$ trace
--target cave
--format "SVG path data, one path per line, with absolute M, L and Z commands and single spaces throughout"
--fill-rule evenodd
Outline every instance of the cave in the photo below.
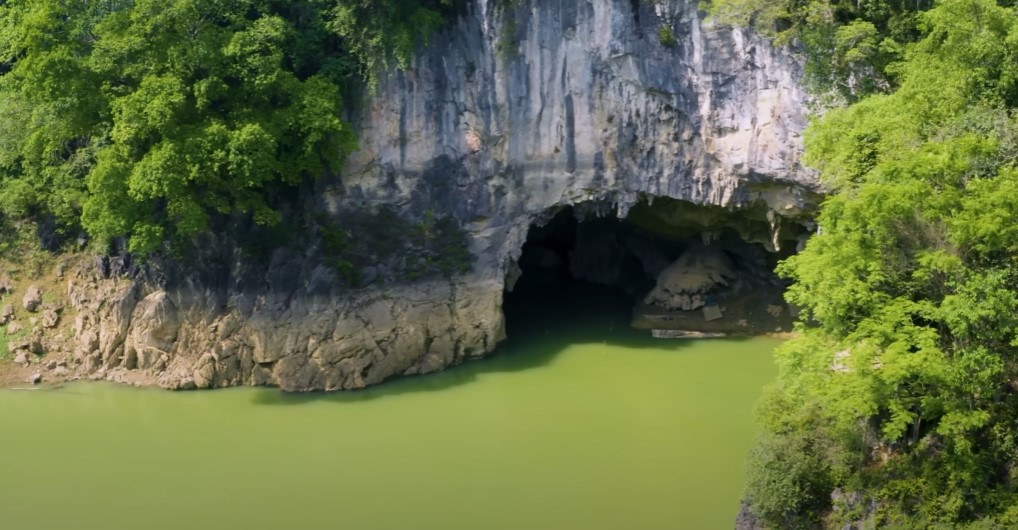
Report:
M 570 323 L 623 326 L 666 338 L 703 337 L 770 333 L 790 330 L 796 311 L 782 299 L 787 283 L 773 272 L 778 262 L 797 251 L 810 233 L 808 224 L 777 217 L 762 205 L 740 209 L 703 206 L 667 198 L 646 198 L 632 207 L 624 218 L 617 217 L 614 205 L 590 202 L 555 208 L 531 225 L 518 260 L 509 270 L 503 304 L 509 338 L 530 328 Z

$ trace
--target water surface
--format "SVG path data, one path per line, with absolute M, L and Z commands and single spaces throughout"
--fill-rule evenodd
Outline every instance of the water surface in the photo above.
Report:
M 497 356 L 431 376 L 395 381 L 363 392 L 304 396 L 285 395 L 271 388 L 185 393 L 133 389 L 103 384 L 76 384 L 57 391 L 0 391 L 0 529 L 348 528 L 353 529 L 546 529 L 551 530 L 731 528 L 742 488 L 744 458 L 755 431 L 751 418 L 752 404 L 775 372 L 770 355 L 777 340 L 654 341 L 611 322 L 583 323 L 533 329 L 525 338 L 506 346 Z

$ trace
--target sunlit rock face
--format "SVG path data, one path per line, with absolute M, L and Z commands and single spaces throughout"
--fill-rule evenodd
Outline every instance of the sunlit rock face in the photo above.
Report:
M 101 349 L 85 329 L 73 348 L 86 366 L 111 372 L 145 365 L 164 386 L 179 388 L 252 384 L 277 385 L 290 390 L 359 388 L 398 375 L 430 372 L 491 351 L 504 336 L 501 308 L 504 289 L 512 282 L 529 226 L 546 222 L 561 206 L 576 205 L 577 216 L 592 217 L 611 213 L 623 219 L 638 202 L 673 199 L 681 215 L 681 204 L 710 205 L 731 209 L 752 209 L 769 227 L 757 238 L 777 248 L 783 227 L 809 219 L 817 200 L 815 176 L 801 164 L 802 132 L 806 122 L 805 95 L 799 83 L 801 65 L 794 56 L 743 30 L 714 27 L 704 22 L 694 0 L 521 1 L 517 7 L 499 7 L 499 0 L 477 0 L 424 48 L 406 71 L 388 75 L 350 117 L 358 131 L 359 148 L 340 175 L 320 184 L 305 205 L 333 218 L 385 206 L 406 218 L 449 217 L 467 233 L 473 269 L 450 279 L 435 275 L 411 278 L 388 274 L 382 264 L 360 270 L 365 286 L 346 287 L 318 248 L 275 250 L 267 267 L 255 267 L 239 251 L 225 256 L 209 273 L 169 272 L 138 282 L 119 312 L 82 303 L 83 321 L 100 326 L 107 314 L 119 316 L 114 332 L 101 333 Z M 109 279 L 82 277 L 70 288 L 81 300 Z M 162 316 L 176 334 L 151 332 L 168 326 L 144 322 L 149 314 Z M 676 38 L 673 46 L 658 37 L 663 26 Z
M 712 27 L 702 20 L 695 0 L 660 2 L 522 2 L 520 8 L 501 10 L 495 0 L 475 3 L 454 29 L 439 35 L 407 72 L 389 77 L 361 118 L 361 150 L 351 158 L 347 173 L 328 199 L 334 209 L 352 202 L 401 203 L 451 212 L 471 230 L 481 272 L 498 277 L 517 252 L 528 224 L 554 206 L 601 199 L 623 216 L 642 194 L 734 208 L 762 202 L 776 223 L 802 215 L 811 206 L 814 177 L 800 162 L 806 98 L 798 83 L 801 67 L 793 56 L 744 31 Z M 657 31 L 664 26 L 670 27 L 677 44 L 663 45 Z

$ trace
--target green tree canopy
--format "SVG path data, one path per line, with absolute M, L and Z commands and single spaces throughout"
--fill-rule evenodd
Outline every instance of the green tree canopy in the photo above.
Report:
M 862 491 L 874 503 L 883 524 L 922 528 L 980 523 L 1010 528 L 1018 524 L 1018 272 L 1018 165 L 1014 108 L 1018 105 L 1018 13 L 991 0 L 942 0 L 916 20 L 923 37 L 902 49 L 901 60 L 887 66 L 900 84 L 892 93 L 868 96 L 850 107 L 832 110 L 813 123 L 807 134 L 807 161 L 819 170 L 830 191 L 819 218 L 821 229 L 801 253 L 785 261 L 778 271 L 794 281 L 787 298 L 803 310 L 802 334 L 779 350 L 779 381 L 760 411 L 769 438 L 753 456 L 750 496 L 761 501 L 756 509 L 774 526 L 817 527 L 825 516 L 831 525 L 862 515 L 844 506 L 832 506 L 831 490 Z M 767 489 L 776 473 L 798 495 Z M 807 488 L 819 481 L 825 488 Z
M 108 0 L 89 2 L 65 0 L 14 0 L 0 4 L 0 200 L 0 213 L 7 216 L 53 215 L 65 226 L 82 226 L 99 241 L 128 236 L 132 252 L 149 252 L 169 238 L 187 238 L 205 230 L 213 214 L 248 213 L 261 225 L 279 222 L 272 198 L 284 190 L 339 169 L 345 155 L 355 146 L 352 132 L 342 119 L 343 91 L 393 65 L 407 66 L 412 49 L 422 43 L 454 7 L 449 1 L 387 0 L 376 2 L 345 0 Z
M 704 0 L 713 19 L 721 23 L 740 26 L 751 26 L 782 44 L 795 43 L 806 52 L 806 79 L 816 95 L 835 95 L 843 101 L 853 102 L 874 92 L 888 92 L 900 83 L 895 65 L 902 61 L 905 46 L 928 34 L 924 26 L 930 22 L 922 14 L 934 7 L 935 0 Z M 996 3 L 1001 6 L 1014 6 L 1014 0 L 1002 0 Z

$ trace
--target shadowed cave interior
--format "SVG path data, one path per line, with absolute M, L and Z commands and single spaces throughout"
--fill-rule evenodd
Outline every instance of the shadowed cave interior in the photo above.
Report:
M 624 219 L 617 218 L 613 205 L 586 203 L 559 208 L 531 226 L 519 259 L 507 277 L 504 307 L 508 336 L 568 324 L 630 326 L 663 337 L 690 337 L 757 334 L 790 330 L 795 311 L 782 300 L 786 283 L 773 272 L 777 262 L 794 253 L 809 232 L 802 224 L 778 219 L 762 207 L 737 210 L 693 204 L 666 198 L 638 202 Z

